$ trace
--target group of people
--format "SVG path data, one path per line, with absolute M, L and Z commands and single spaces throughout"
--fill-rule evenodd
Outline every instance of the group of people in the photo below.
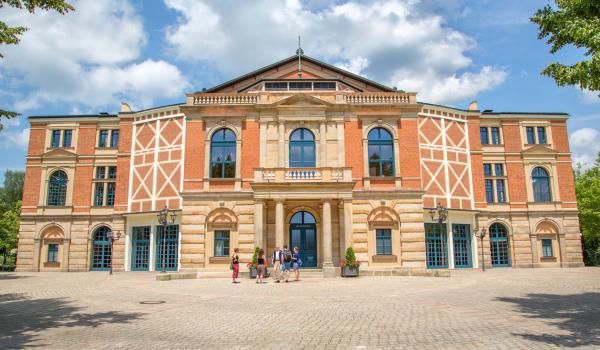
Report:
M 290 271 L 293 270 L 295 274 L 295 281 L 299 281 L 300 275 L 299 269 L 302 265 L 298 247 L 293 247 L 293 252 L 289 250 L 287 245 L 283 245 L 283 249 L 276 247 L 272 254 L 271 263 L 273 266 L 273 276 L 275 283 L 279 283 L 283 280 L 287 283 L 289 280 Z M 260 249 L 257 259 L 257 278 L 256 283 L 259 284 L 265 283 L 264 280 L 266 270 L 269 265 L 269 260 L 266 258 L 264 249 Z M 232 275 L 233 283 L 240 283 L 237 281 L 239 274 L 239 264 L 240 260 L 239 255 L 239 249 L 235 247 L 231 263 L 233 272 Z

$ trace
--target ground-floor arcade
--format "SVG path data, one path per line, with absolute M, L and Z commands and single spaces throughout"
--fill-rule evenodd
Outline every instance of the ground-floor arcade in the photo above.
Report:
M 268 252 L 284 245 L 299 247 L 306 268 L 318 268 L 335 272 L 347 247 L 352 246 L 363 268 L 376 269 L 394 268 L 435 269 L 457 269 L 480 268 L 483 261 L 487 268 L 514 267 L 569 267 L 582 266 L 581 245 L 576 212 L 483 212 L 450 210 L 446 221 L 442 224 L 432 221 L 428 210 L 422 207 L 419 193 L 405 192 L 364 193 L 352 191 L 351 196 L 301 193 L 292 196 L 274 193 L 262 196 L 251 193 L 235 196 L 220 194 L 184 196 L 183 208 L 177 211 L 175 222 L 164 229 L 158 222 L 155 212 L 91 217 L 59 216 L 52 218 L 43 216 L 22 218 L 17 265 L 18 271 L 104 271 L 112 265 L 115 270 L 138 271 L 184 271 L 227 270 L 233 248 L 240 248 L 242 262 L 250 262 L 255 246 L 263 247 Z M 121 232 L 121 238 L 111 246 L 106 233 L 111 230 Z M 478 234 L 484 226 L 487 233 L 482 241 Z

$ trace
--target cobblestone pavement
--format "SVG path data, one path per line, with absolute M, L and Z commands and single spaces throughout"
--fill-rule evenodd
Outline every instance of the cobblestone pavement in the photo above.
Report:
M 55 349 L 140 348 L 248 349 L 265 348 L 413 349 L 495 349 L 600 348 L 600 268 L 581 269 L 498 269 L 491 271 L 456 271 L 451 278 L 405 277 L 363 277 L 356 279 L 311 279 L 285 284 L 266 283 L 260 286 L 247 279 L 235 286 L 227 279 L 156 281 L 152 273 L 72 273 L 0 274 L 0 349 L 34 347 Z

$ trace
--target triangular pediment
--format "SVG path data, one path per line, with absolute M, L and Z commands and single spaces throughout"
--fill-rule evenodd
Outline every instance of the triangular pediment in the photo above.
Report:
M 283 99 L 274 103 L 273 106 L 277 106 L 281 107 L 285 106 L 294 107 L 328 107 L 334 105 L 331 103 L 318 98 L 311 95 L 298 93 L 292 96 Z
M 337 67 L 302 54 L 300 61 L 297 56 L 292 56 L 280 61 L 243 75 L 209 89 L 203 92 L 210 93 L 236 93 L 253 91 L 253 87 L 264 81 L 283 80 L 325 80 L 336 81 L 342 83 L 344 91 L 349 90 L 356 92 L 391 92 L 395 90 L 384 85 Z
M 76 157 L 76 153 L 71 149 L 57 148 L 49 150 L 42 155 L 42 158 L 46 159 L 59 158 L 72 158 Z
M 521 153 L 523 158 L 555 158 L 557 152 L 551 148 L 546 145 L 537 144 L 524 149 Z

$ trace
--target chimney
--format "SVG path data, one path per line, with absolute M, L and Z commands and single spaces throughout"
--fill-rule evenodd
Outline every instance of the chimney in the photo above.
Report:
M 474 101 L 469 104 L 468 109 L 470 111 L 478 110 L 478 106 L 477 101 Z

